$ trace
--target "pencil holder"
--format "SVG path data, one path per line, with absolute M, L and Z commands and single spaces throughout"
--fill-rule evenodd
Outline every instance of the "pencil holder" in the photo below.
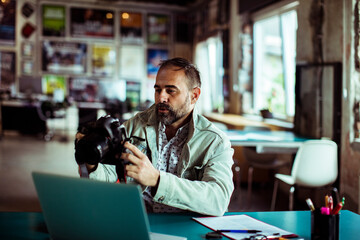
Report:
M 321 213 L 320 209 L 315 209 L 315 210 L 311 212 L 311 240 L 339 240 L 339 228 L 340 214 L 332 215 L 325 215 Z

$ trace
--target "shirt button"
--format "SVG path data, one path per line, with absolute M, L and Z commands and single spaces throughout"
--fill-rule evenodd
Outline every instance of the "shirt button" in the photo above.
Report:
M 163 202 L 165 197 L 164 196 L 160 196 L 162 197 L 159 197 L 158 201 L 161 202 Z

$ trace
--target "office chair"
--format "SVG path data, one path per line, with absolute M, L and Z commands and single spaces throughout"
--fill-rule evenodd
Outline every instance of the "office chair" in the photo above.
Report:
M 290 162 L 283 160 L 278 159 L 278 155 L 271 153 L 256 153 L 256 147 L 243 147 L 243 154 L 249 165 L 248 172 L 248 181 L 247 204 L 249 209 L 251 207 L 252 185 L 253 176 L 254 168 L 266 169 L 274 171 L 282 167 L 286 166 L 290 164 Z M 271 131 L 271 129 L 267 127 L 263 126 L 245 126 L 243 130 L 250 131 Z
M 294 163 L 291 171 L 291 175 L 277 174 L 275 176 L 275 180 L 272 199 L 271 208 L 272 212 L 275 208 L 277 191 L 279 180 L 291 186 L 289 193 L 289 210 L 293 210 L 294 194 L 296 187 L 321 188 L 329 186 L 334 183 L 338 175 L 338 165 L 337 144 L 330 140 L 321 139 L 317 140 L 308 140 L 300 147 L 295 157 Z
M 65 141 L 64 142 L 68 141 L 68 139 L 66 135 L 67 125 L 66 127 L 67 122 L 66 117 L 66 108 L 68 107 L 67 103 L 57 103 L 50 101 L 42 101 L 37 110 L 39 118 L 46 122 L 47 124 L 47 128 L 48 128 L 45 134 L 44 135 L 44 140 L 46 141 L 50 141 L 53 137 L 55 134 L 55 127 L 49 127 L 49 120 L 62 119 L 64 119 L 64 129 L 63 129 L 65 133 L 61 137 L 61 141 Z

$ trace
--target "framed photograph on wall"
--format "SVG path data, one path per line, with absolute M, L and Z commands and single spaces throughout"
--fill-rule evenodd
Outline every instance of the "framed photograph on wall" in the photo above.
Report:
M 23 60 L 21 63 L 22 73 L 26 75 L 30 75 L 33 74 L 34 62 L 31 60 Z
M 69 95 L 72 99 L 73 100 L 77 102 L 99 102 L 98 92 L 99 90 L 99 81 L 96 79 L 84 77 L 71 77 L 69 80 Z
M 105 45 L 93 45 L 92 48 L 92 60 L 91 58 L 92 66 L 92 73 L 97 76 L 107 77 L 109 76 L 113 76 L 114 72 L 115 72 L 116 56 L 116 52 L 114 47 L 113 46 Z
M 110 38 L 114 38 L 114 11 L 97 9 L 75 8 L 70 8 L 70 31 L 72 37 L 89 37 Z
M 42 71 L 52 73 L 61 73 L 80 74 L 84 74 L 86 71 L 87 45 L 84 43 L 73 42 L 51 41 L 43 41 L 42 46 Z
M 63 37 L 65 36 L 66 16 L 66 11 L 65 6 L 47 5 L 43 5 L 42 8 L 42 32 L 43 36 L 48 36 Z
M 120 33 L 121 41 L 126 44 L 130 43 L 133 44 L 141 44 L 145 41 L 143 41 L 142 30 L 143 20 L 142 13 L 132 12 L 121 12 L 120 19 Z
M 3 45 L 15 45 L 15 30 L 16 24 L 15 26 L 16 12 L 16 1 L 14 0 L 9 0 L 7 1 L 0 1 L 0 44 Z
M 98 96 L 101 102 L 111 102 L 116 101 L 114 102 L 121 101 L 125 101 L 126 97 L 126 85 L 125 81 L 121 79 L 117 80 L 111 80 L 101 79 L 99 82 L 99 91 Z
M 168 59 L 168 50 L 160 49 L 148 49 L 147 54 L 147 75 L 149 79 L 155 79 L 161 60 L 165 60 Z
M 144 49 L 142 46 L 130 45 L 123 45 L 120 50 L 120 77 L 122 78 L 139 80 L 139 81 L 145 77 L 145 56 Z
M 34 51 L 34 44 L 30 42 L 23 42 L 21 46 L 21 53 L 22 57 L 26 58 L 30 58 L 33 57 Z
M 168 44 L 169 40 L 169 33 L 170 19 L 168 15 L 158 14 L 148 14 L 147 17 L 147 28 L 148 30 L 147 35 L 148 43 L 153 44 Z
M 42 86 L 43 94 L 51 95 L 54 94 L 55 91 L 62 91 L 65 96 L 67 93 L 67 80 L 65 76 L 55 75 L 43 75 L 42 78 Z
M 141 85 L 141 83 L 140 82 L 132 81 L 126 81 L 126 99 L 130 102 L 131 110 L 138 110 L 140 103 Z

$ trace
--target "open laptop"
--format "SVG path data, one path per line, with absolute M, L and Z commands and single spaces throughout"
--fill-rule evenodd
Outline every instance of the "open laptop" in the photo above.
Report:
M 87 239 L 128 239 L 151 240 L 163 239 L 170 240 L 184 240 L 187 238 L 149 232 L 149 224 L 141 194 L 141 190 L 139 186 L 130 184 L 116 184 L 81 178 L 70 177 L 38 172 L 33 172 L 32 175 L 43 213 L 48 230 L 52 239 Z

